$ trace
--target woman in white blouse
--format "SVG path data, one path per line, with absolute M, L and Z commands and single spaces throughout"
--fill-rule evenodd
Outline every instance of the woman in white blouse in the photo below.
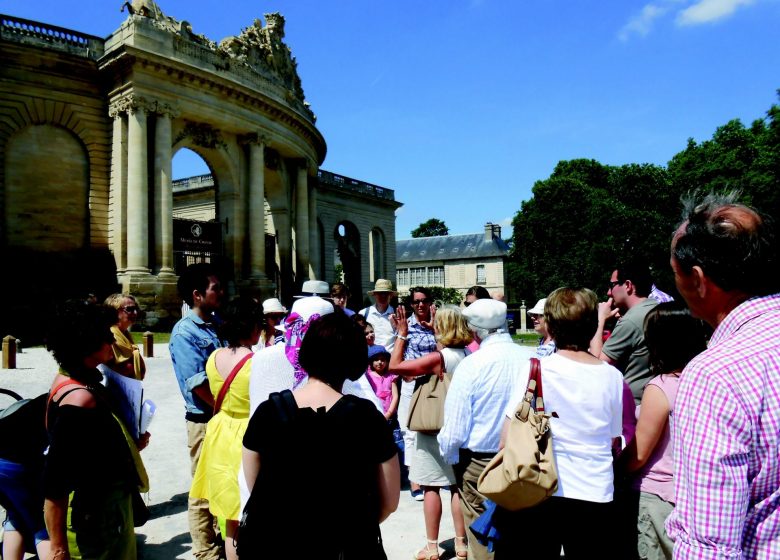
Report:
M 559 288 L 548 296 L 544 309 L 544 316 L 549 333 L 557 345 L 556 353 L 541 359 L 542 384 L 547 412 L 552 414 L 551 425 L 553 448 L 559 478 L 558 489 L 554 496 L 537 506 L 517 512 L 498 511 L 495 521 L 501 535 L 496 547 L 496 560 L 519 557 L 532 550 L 536 559 L 558 559 L 562 546 L 567 560 L 582 558 L 613 558 L 615 548 L 609 545 L 614 529 L 612 449 L 613 440 L 622 434 L 623 376 L 618 370 L 588 353 L 589 344 L 597 329 L 597 296 L 589 289 Z M 505 423 L 504 438 L 509 421 L 524 396 L 530 364 L 518 380 Z

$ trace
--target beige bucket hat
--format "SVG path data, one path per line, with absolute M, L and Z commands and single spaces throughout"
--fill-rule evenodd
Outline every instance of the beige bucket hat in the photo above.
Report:
M 367 291 L 368 295 L 373 295 L 378 292 L 382 293 L 382 292 L 386 293 L 397 294 L 397 293 L 393 288 L 392 281 L 385 279 L 377 279 L 373 290 Z

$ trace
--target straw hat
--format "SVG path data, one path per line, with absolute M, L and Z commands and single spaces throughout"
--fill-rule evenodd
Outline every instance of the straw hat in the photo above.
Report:
M 303 283 L 301 290 L 301 294 L 293 297 L 298 298 L 303 298 L 313 296 L 329 296 L 330 291 L 330 287 L 327 282 L 318 280 L 308 280 Z
M 381 293 L 387 293 L 394 294 L 398 293 L 393 289 L 392 281 L 385 279 L 377 279 L 373 290 L 367 291 L 368 295 L 373 295 L 378 292 Z

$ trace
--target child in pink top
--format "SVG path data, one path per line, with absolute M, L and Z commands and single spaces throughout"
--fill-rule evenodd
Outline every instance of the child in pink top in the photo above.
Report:
M 385 417 L 389 422 L 395 418 L 399 400 L 399 395 L 398 386 L 395 382 L 398 376 L 397 375 L 389 374 L 388 369 L 390 355 L 383 345 L 373 345 L 368 347 L 368 368 L 366 372 L 366 376 L 373 390 L 382 403 Z

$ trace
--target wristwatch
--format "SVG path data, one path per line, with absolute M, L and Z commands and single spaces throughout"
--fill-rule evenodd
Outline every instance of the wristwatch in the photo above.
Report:
M 406 341 L 407 339 L 407 337 L 405 336 L 399 335 L 401 334 L 396 334 L 395 337 L 402 340 Z

